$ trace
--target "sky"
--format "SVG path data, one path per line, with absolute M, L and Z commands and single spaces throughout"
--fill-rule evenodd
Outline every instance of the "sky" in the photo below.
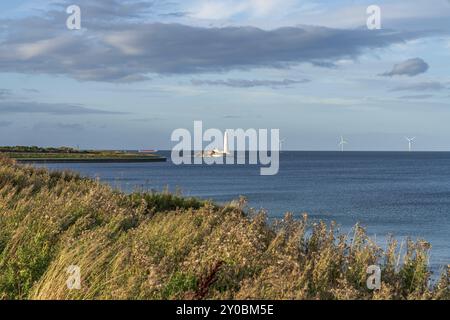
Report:
M 347 150 L 407 150 L 408 146 L 405 136 L 416 137 L 415 150 L 450 152 L 450 0 L 347 0 L 341 1 L 303 0 L 59 0 L 49 1 L 1 0 L 0 5 L 0 145 L 77 146 L 83 149 L 171 149 L 175 143 L 170 141 L 171 132 L 179 128 L 193 129 L 193 121 L 202 120 L 204 128 L 233 129 L 279 129 L 285 150 L 337 150 L 341 134 L 348 141 Z M 81 8 L 81 30 L 68 30 L 66 8 L 75 4 Z M 381 30 L 368 30 L 366 23 L 369 16 L 366 11 L 371 4 L 381 7 Z

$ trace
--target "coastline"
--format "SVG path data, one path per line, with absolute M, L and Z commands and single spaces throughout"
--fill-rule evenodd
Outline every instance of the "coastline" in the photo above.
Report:
M 32 146 L 16 146 L 14 147 L 0 147 L 0 156 L 4 156 L 13 159 L 19 163 L 116 163 L 161 162 L 167 161 L 166 157 L 160 155 L 155 152 L 147 152 L 110 150 L 79 150 L 68 147 L 50 148 L 44 148 Z
M 18 163 L 129 163 L 152 162 L 166 162 L 168 158 L 157 156 L 153 157 L 139 158 L 112 158 L 82 159 L 72 158 L 74 159 L 68 158 L 35 158 L 23 159 L 19 158 L 15 159 Z

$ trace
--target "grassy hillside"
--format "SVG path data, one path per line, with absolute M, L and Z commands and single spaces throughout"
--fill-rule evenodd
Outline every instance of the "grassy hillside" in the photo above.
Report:
M 427 253 L 430 245 L 423 241 L 407 243 L 407 254 L 400 257 L 397 244 L 393 239 L 386 253 L 369 240 L 362 228 L 356 226 L 354 233 L 347 237 L 322 223 L 310 224 L 306 217 L 296 221 L 288 214 L 283 221 L 269 226 L 263 213 L 243 213 L 243 201 L 220 207 L 208 202 L 177 197 L 170 194 L 120 193 L 96 181 L 85 179 L 71 173 L 57 173 L 16 165 L 12 160 L 0 159 L 0 299 L 276 299 L 449 299 L 449 271 L 444 273 L 439 283 L 432 287 L 428 283 Z M 366 267 L 373 264 L 380 264 L 382 268 L 382 288 L 374 293 L 366 288 Z M 71 264 L 81 267 L 82 281 L 81 290 L 67 290 L 67 269 Z

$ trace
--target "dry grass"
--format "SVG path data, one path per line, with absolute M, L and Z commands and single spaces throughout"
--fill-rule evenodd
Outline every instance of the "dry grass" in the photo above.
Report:
M 243 201 L 223 207 L 194 199 L 186 199 L 166 193 L 160 194 L 135 193 L 127 196 L 95 181 L 81 178 L 73 173 L 55 173 L 16 165 L 12 160 L 0 159 L 0 298 L 7 299 L 449 299 L 449 271 L 444 272 L 439 283 L 432 287 L 429 283 L 430 273 L 426 262 L 430 245 L 423 241 L 406 243 L 406 254 L 399 254 L 399 247 L 393 238 L 385 252 L 369 239 L 362 228 L 356 226 L 353 234 L 349 237 L 322 223 L 310 224 L 306 216 L 294 220 L 290 214 L 274 225 L 269 225 L 264 213 L 243 213 Z M 366 288 L 366 267 L 378 263 L 382 269 L 382 290 L 371 291 Z M 82 290 L 67 290 L 67 267 L 78 264 L 82 273 Z

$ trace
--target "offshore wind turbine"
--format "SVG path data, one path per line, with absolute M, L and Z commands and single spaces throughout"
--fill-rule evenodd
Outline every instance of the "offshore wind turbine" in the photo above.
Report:
M 411 138 L 405 137 L 405 138 L 408 142 L 408 149 L 410 153 L 412 150 L 412 145 L 414 141 L 417 138 L 415 137 Z
M 344 138 L 342 135 L 340 141 L 338 145 L 341 147 L 341 151 L 344 152 L 344 148 L 345 144 L 349 144 L 348 143 Z

